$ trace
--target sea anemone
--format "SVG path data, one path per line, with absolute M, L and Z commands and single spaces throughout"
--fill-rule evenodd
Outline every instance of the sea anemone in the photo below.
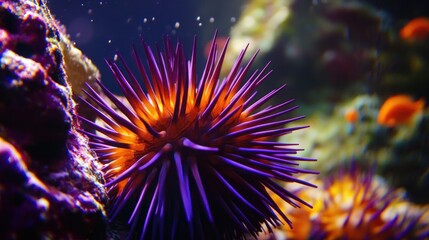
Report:
M 92 128 L 84 133 L 90 138 L 90 143 L 102 164 L 106 182 L 105 186 L 112 200 L 110 216 L 113 220 L 119 215 L 126 215 L 131 229 L 129 237 L 152 238 L 160 239 L 167 238 L 199 239 L 208 238 L 241 239 L 251 235 L 256 236 L 266 225 L 271 232 L 271 227 L 281 224 L 282 220 L 291 225 L 268 192 L 272 192 L 294 207 L 307 204 L 280 185 L 278 181 L 294 182 L 309 186 L 313 185 L 296 177 L 298 173 L 314 173 L 297 167 L 298 161 L 311 160 L 294 155 L 299 151 L 295 144 L 279 143 L 274 138 L 305 127 L 286 127 L 284 125 L 303 117 L 286 118 L 286 114 L 297 108 L 289 106 L 292 100 L 262 108 L 285 86 L 278 88 L 259 98 L 255 90 L 269 75 L 268 64 L 261 70 L 255 70 L 250 77 L 246 78 L 256 53 L 245 66 L 241 66 L 246 49 L 241 52 L 227 77 L 220 79 L 220 73 L 228 42 L 219 54 L 214 37 L 203 73 L 199 81 L 196 72 L 196 42 L 194 38 L 191 60 L 185 59 L 183 47 L 179 41 L 175 47 L 169 37 L 164 38 L 164 54 L 157 48 L 155 52 L 142 40 L 147 64 L 146 68 L 134 46 L 132 52 L 143 83 L 142 87 L 119 53 L 118 55 L 126 72 L 121 71 L 117 64 L 111 61 L 107 63 L 126 100 L 117 97 L 102 84 L 98 82 L 107 100 L 89 86 L 85 92 L 93 103 L 84 100 L 103 123 L 98 124 L 80 116 L 80 119 Z

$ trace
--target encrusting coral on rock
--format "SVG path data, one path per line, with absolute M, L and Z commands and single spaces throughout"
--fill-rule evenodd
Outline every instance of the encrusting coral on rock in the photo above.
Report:
M 51 16 L 43 1 L 6 0 L 0 3 L 0 239 L 65 239 L 102 238 L 105 234 L 104 218 L 105 214 L 103 206 L 106 196 L 103 187 L 103 178 L 92 153 L 87 146 L 86 139 L 76 131 L 78 122 L 75 116 L 75 105 L 67 76 L 73 76 L 65 71 L 66 67 L 81 63 L 65 63 L 65 54 L 60 43 L 65 35 L 57 23 Z

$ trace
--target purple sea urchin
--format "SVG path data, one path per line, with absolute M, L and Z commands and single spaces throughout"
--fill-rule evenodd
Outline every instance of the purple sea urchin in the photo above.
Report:
M 400 189 L 393 189 L 380 177 L 374 174 L 374 169 L 362 170 L 353 163 L 349 166 L 344 166 L 330 173 L 329 177 L 321 178 L 312 177 L 310 181 L 318 185 L 319 189 L 311 189 L 300 186 L 286 186 L 292 193 L 314 206 L 312 209 L 297 209 L 289 208 L 285 203 L 279 203 L 280 208 L 284 210 L 293 223 L 300 227 L 292 229 L 285 227 L 275 230 L 275 234 L 268 235 L 269 239 L 324 239 L 328 240 L 345 239 L 427 239 L 429 235 L 429 226 L 427 215 L 429 211 L 429 206 L 419 206 L 407 200 L 405 192 Z
M 299 149 L 293 148 L 294 144 L 278 143 L 274 138 L 304 127 L 284 128 L 285 124 L 302 118 L 286 118 L 285 114 L 297 108 L 288 106 L 290 101 L 258 110 L 285 86 L 279 87 L 257 100 L 255 88 L 265 80 L 269 73 L 266 66 L 260 71 L 256 70 L 249 78 L 245 78 L 256 55 L 244 67 L 240 66 L 246 49 L 241 52 L 227 77 L 220 81 L 220 73 L 228 42 L 219 54 L 214 40 L 204 70 L 199 82 L 196 74 L 196 44 L 194 40 L 191 60 L 186 60 L 182 45 L 178 43 L 175 48 L 170 39 L 165 39 L 163 55 L 158 49 L 154 52 L 143 42 L 148 68 L 148 72 L 134 48 L 133 55 L 143 81 L 144 91 L 138 81 L 119 54 L 129 81 L 114 62 L 107 62 L 127 102 L 116 97 L 104 86 L 98 82 L 107 98 L 115 105 L 116 111 L 94 90 L 88 86 L 87 96 L 96 104 L 87 103 L 104 123 L 103 127 L 86 119 L 80 118 L 100 134 L 86 133 L 104 168 L 107 189 L 113 200 L 111 210 L 112 219 L 126 211 L 125 205 L 132 204 L 128 222 L 131 226 L 131 232 L 140 232 L 140 238 L 169 238 L 180 237 L 184 239 L 223 238 L 243 238 L 248 235 L 256 236 L 266 226 L 270 227 L 281 224 L 280 216 L 290 225 L 290 221 L 282 212 L 269 194 L 268 189 L 293 206 L 306 203 L 282 187 L 276 180 L 312 185 L 295 177 L 295 174 L 312 172 L 297 168 L 297 161 L 308 160 L 294 155 Z

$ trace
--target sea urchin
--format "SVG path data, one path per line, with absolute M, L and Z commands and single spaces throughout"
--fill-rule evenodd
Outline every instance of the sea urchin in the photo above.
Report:
M 306 203 L 282 187 L 276 180 L 312 185 L 295 177 L 294 174 L 311 172 L 297 168 L 297 161 L 308 160 L 294 155 L 299 149 L 294 148 L 295 144 L 277 143 L 274 138 L 304 127 L 285 128 L 284 125 L 302 117 L 286 118 L 285 114 L 297 108 L 288 106 L 291 101 L 262 108 L 283 86 L 270 92 L 261 98 L 257 98 L 255 88 L 266 79 L 268 63 L 261 71 L 256 70 L 249 78 L 245 78 L 256 55 L 244 66 L 241 65 L 246 49 L 241 52 L 227 77 L 220 81 L 220 73 L 228 42 L 219 53 L 214 38 L 204 71 L 198 82 L 196 72 L 196 46 L 195 39 L 190 60 L 185 59 L 183 47 L 179 42 L 175 47 L 168 37 L 164 41 L 164 54 L 158 49 L 154 51 L 143 42 L 147 65 L 143 64 L 134 47 L 133 56 L 142 79 L 142 86 L 120 55 L 119 58 L 125 68 L 123 73 L 114 62 L 106 61 L 127 101 L 117 98 L 104 86 L 98 82 L 105 96 L 113 103 L 112 108 L 102 96 L 89 86 L 86 93 L 93 104 L 86 102 L 104 124 L 97 124 L 84 118 L 79 118 L 99 133 L 85 132 L 104 167 L 106 187 L 112 199 L 111 218 L 125 214 L 131 227 L 131 234 L 143 238 L 175 238 L 192 239 L 243 238 L 250 235 L 256 236 L 266 225 L 270 231 L 272 226 L 281 224 L 280 215 L 290 226 L 290 222 L 268 193 L 274 193 L 294 207 Z

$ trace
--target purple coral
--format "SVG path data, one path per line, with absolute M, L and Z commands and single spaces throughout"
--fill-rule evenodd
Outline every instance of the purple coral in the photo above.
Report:
M 6 0 L 0 2 L 0 239 L 74 239 L 101 238 L 105 237 L 103 202 L 105 198 L 105 193 L 101 183 L 103 179 L 96 162 L 92 161 L 93 157 L 86 144 L 85 138 L 76 131 L 77 122 L 74 116 L 75 111 L 70 89 L 66 79 L 62 54 L 58 43 L 60 34 L 54 21 L 45 9 L 35 1 Z

